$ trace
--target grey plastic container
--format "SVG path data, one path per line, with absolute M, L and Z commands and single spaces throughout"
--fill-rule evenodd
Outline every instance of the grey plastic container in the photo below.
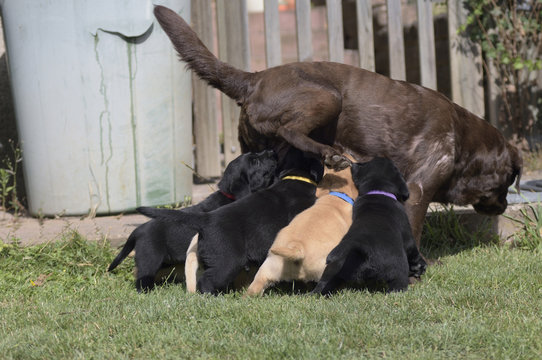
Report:
M 138 206 L 174 203 L 192 193 L 192 173 L 182 162 L 192 166 L 191 76 L 178 61 L 169 40 L 155 20 L 153 14 L 153 3 L 171 7 L 189 21 L 190 0 L 151 1 L 147 0 L 0 0 L 18 129 L 23 153 L 23 163 L 30 213 L 48 215 L 62 214 L 73 215 L 118 213 L 131 210 Z

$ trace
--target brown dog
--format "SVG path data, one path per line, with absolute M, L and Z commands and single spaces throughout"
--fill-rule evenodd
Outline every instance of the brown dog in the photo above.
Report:
M 414 84 L 396 80 L 352 66 L 329 62 L 291 63 L 254 73 L 244 72 L 220 61 L 207 49 L 181 17 L 165 7 L 157 6 L 153 12 L 181 57 L 198 76 L 237 101 L 241 108 L 239 124 L 239 138 L 243 152 L 271 148 L 276 149 L 280 143 L 285 141 L 302 150 L 323 156 L 326 164 L 339 170 L 350 163 L 334 146 L 338 146 L 354 154 L 356 160 L 363 156 L 382 156 L 391 159 L 403 175 L 407 183 L 415 183 L 423 191 L 419 202 L 406 208 L 415 238 L 419 241 L 427 207 L 431 201 L 461 205 L 472 204 L 477 212 L 494 215 L 504 212 L 508 187 L 521 177 L 522 159 L 517 149 L 506 142 L 500 132 L 485 121 L 452 102 L 440 93 Z
M 326 169 L 326 173 L 320 183 L 316 194 L 318 198 L 314 205 L 296 216 L 289 225 L 280 231 L 274 241 L 264 262 L 260 267 L 246 293 L 248 295 L 262 295 L 265 289 L 276 282 L 282 281 L 301 280 L 306 282 L 319 280 L 326 266 L 326 258 L 329 253 L 341 240 L 348 230 L 352 222 L 352 203 L 359 193 L 352 179 L 350 168 L 339 171 Z

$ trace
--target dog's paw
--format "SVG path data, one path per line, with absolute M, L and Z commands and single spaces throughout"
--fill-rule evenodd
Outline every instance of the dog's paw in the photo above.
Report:
M 324 163 L 328 168 L 332 168 L 333 170 L 338 171 L 343 170 L 350 166 L 351 166 L 351 161 L 347 158 L 344 156 L 336 154 L 332 155 L 326 155 L 324 158 Z
M 409 277 L 420 278 L 425 272 L 427 267 L 426 263 L 423 259 L 419 259 L 421 260 L 409 266 Z

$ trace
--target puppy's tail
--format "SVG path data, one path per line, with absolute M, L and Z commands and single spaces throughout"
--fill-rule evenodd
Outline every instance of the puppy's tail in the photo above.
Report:
M 205 213 L 190 211 L 192 212 L 188 212 L 183 210 L 161 209 L 154 208 L 150 207 L 138 207 L 136 210 L 140 213 L 148 217 L 158 219 L 162 221 L 180 222 L 198 232 L 205 225 L 207 217 Z
M 292 261 L 298 261 L 303 260 L 305 256 L 304 252 L 304 248 L 303 244 L 297 241 L 292 241 L 285 246 L 271 247 L 270 252 L 276 255 L 283 257 Z
M 107 271 L 110 272 L 116 268 L 130 253 L 135 247 L 137 235 L 136 234 L 136 230 L 134 230 L 130 235 L 127 240 L 124 246 L 120 252 L 115 258 L 109 266 Z
M 242 103 L 247 94 L 248 90 L 249 79 L 252 74 L 235 68 L 221 61 L 214 56 L 201 41 L 187 23 L 174 11 L 163 6 L 155 6 L 154 11 L 154 15 L 173 44 L 181 59 L 186 62 L 188 67 L 196 73 L 200 78 L 221 91 L 238 102 Z

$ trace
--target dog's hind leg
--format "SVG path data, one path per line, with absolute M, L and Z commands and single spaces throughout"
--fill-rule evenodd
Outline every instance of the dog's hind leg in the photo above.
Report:
M 186 256 L 185 269 L 186 288 L 188 293 L 195 293 L 196 291 L 197 273 L 199 265 L 197 255 L 198 233 L 193 238 L 188 248 Z
M 165 259 L 166 250 L 163 244 L 151 243 L 140 241 L 136 246 L 135 262 L 137 270 L 136 288 L 138 292 L 146 292 L 151 290 L 154 288 L 156 275 Z
M 346 256 L 332 261 L 327 264 L 321 278 L 311 293 L 316 294 L 320 294 L 324 295 L 329 293 L 332 291 L 340 284 L 341 280 L 338 276 L 339 273 L 342 269 L 346 260 Z
M 247 296 L 263 295 L 264 291 L 270 286 L 281 279 L 280 277 L 283 271 L 284 263 L 286 260 L 279 256 L 271 254 L 269 255 L 262 265 L 261 265 L 252 282 L 248 288 L 245 294 Z
M 137 271 L 136 288 L 138 292 L 147 292 L 153 289 L 155 285 L 156 275 L 162 264 L 164 257 L 155 257 L 147 258 L 143 263 L 141 260 L 141 255 L 138 259 L 137 252 L 136 253 L 136 261 Z
M 295 88 L 295 99 L 285 95 L 279 97 L 272 113 L 253 117 L 249 108 L 250 121 L 255 130 L 263 134 L 277 135 L 294 147 L 302 151 L 321 156 L 327 166 L 339 170 L 345 169 L 351 164 L 350 160 L 343 156 L 338 150 L 331 147 L 335 140 L 336 124 L 342 109 L 341 95 L 334 89 L 311 85 L 300 86 Z M 313 131 L 326 129 L 326 141 L 329 145 L 316 141 L 309 136 Z M 270 97 L 274 99 L 275 95 Z

